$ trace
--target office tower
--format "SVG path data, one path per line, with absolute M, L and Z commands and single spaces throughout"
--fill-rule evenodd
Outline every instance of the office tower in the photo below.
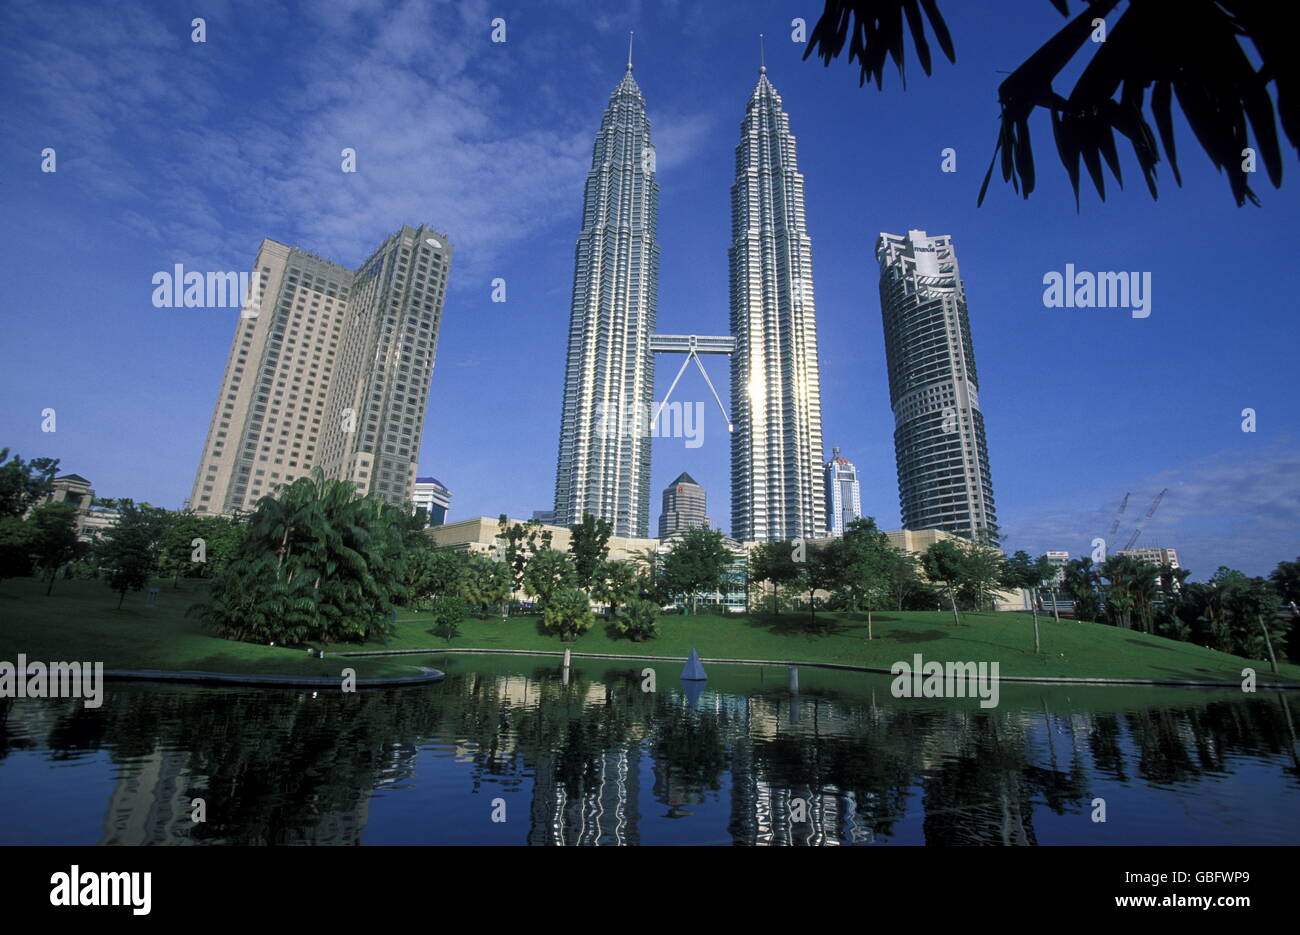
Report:
M 241 312 L 189 504 L 198 513 L 219 513 L 252 509 L 260 497 L 320 467 L 327 477 L 352 481 L 360 491 L 399 505 L 411 500 L 452 250 L 443 235 L 423 226 L 403 228 L 388 238 L 356 272 L 276 241 L 264 240 L 257 257 L 252 292 Z
M 1056 569 L 1054 580 L 1055 584 L 1059 586 L 1064 580 L 1065 567 L 1070 562 L 1070 552 L 1062 550 L 1050 550 L 1045 553 L 1046 558 Z
M 656 234 L 659 191 L 645 103 L 629 63 L 624 77 L 613 92 L 594 143 L 591 167 L 585 185 L 582 227 L 576 247 L 554 508 L 556 525 L 579 523 L 585 513 L 611 521 L 615 536 L 648 535 L 651 441 L 646 416 L 653 402 L 654 363 L 650 343 L 656 321 L 659 250 Z
M 876 245 L 880 270 L 880 291 L 891 404 L 895 415 L 895 445 L 903 527 L 907 529 L 939 529 L 977 539 L 998 531 L 966 298 L 951 238 L 914 230 L 903 236 L 881 233 Z
M 451 497 L 449 489 L 434 477 L 418 477 L 415 482 L 412 498 L 413 509 L 425 508 L 428 518 L 427 526 L 431 527 L 445 524 Z
M 662 510 L 659 522 L 658 538 L 664 538 L 678 532 L 694 529 L 711 529 L 711 522 L 707 514 L 706 491 L 689 474 L 684 472 L 665 488 L 662 495 Z
M 1177 570 L 1180 566 L 1176 550 L 1166 548 L 1140 547 L 1132 549 L 1119 550 L 1114 554 L 1122 556 L 1130 556 L 1151 564 L 1158 566 L 1166 564 Z
M 833 451 L 832 459 L 825 464 L 825 494 L 829 518 L 829 530 L 831 535 L 838 536 L 843 535 L 846 525 L 862 516 L 861 506 L 860 483 L 855 465 L 841 456 L 840 450 L 837 446 Z
M 732 439 L 732 537 L 744 541 L 814 537 L 824 534 L 826 526 L 819 376 L 811 249 L 805 215 L 803 178 L 797 167 L 796 146 L 781 99 L 763 69 L 749 100 L 736 153 L 736 180 L 732 187 L 732 242 L 729 248 L 731 331 L 736 343 L 731 365 L 732 414 L 735 427 Z

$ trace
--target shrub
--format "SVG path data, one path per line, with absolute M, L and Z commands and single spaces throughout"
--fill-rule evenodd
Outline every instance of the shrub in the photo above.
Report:
M 593 626 L 594 620 L 589 598 L 585 592 L 578 588 L 570 586 L 561 588 L 554 592 L 544 606 L 542 624 L 545 632 L 560 636 L 563 641 L 570 643 Z
M 659 606 L 653 602 L 640 599 L 633 599 L 622 608 L 615 620 L 615 626 L 619 632 L 626 634 L 632 641 L 639 642 L 657 636 L 657 618 L 660 612 Z

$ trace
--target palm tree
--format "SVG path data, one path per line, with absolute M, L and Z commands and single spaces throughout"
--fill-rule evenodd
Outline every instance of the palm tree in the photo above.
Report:
M 1274 188 L 1281 187 L 1282 161 L 1269 86 L 1273 84 L 1283 131 L 1293 146 L 1300 146 L 1300 75 L 1284 23 L 1286 6 L 1250 0 L 1131 0 L 1100 42 L 1093 24 L 1119 7 L 1122 0 L 1093 0 L 998 86 L 1001 118 L 994 154 L 978 195 L 981 204 L 1000 156 L 1002 179 L 1028 199 L 1036 180 L 1028 120 L 1037 108 L 1048 110 L 1059 158 L 1069 177 L 1078 203 L 1081 159 L 1102 201 L 1106 197 L 1102 160 L 1123 187 L 1115 133 L 1128 139 L 1153 199 L 1158 196 L 1155 178 L 1160 152 L 1144 111 L 1147 90 L 1151 91 L 1150 109 L 1175 183 L 1182 186 L 1174 143 L 1172 104 L 1175 97 L 1198 142 L 1216 168 L 1225 173 L 1236 204 L 1260 203 L 1248 184 L 1243 150 L 1258 151 Z M 860 64 L 860 85 L 871 79 L 880 89 L 887 56 L 903 74 L 905 23 L 924 73 L 931 73 L 931 56 L 924 30 L 926 18 L 939 46 L 950 62 L 956 62 L 955 47 L 935 0 L 826 0 L 824 12 L 812 31 L 804 59 L 816 53 L 828 66 L 849 41 L 849 60 Z M 1053 84 L 1089 44 L 1094 52 L 1067 95 L 1057 91 Z M 1050 0 L 1061 15 L 1069 17 L 1069 0 Z M 1257 70 L 1242 43 L 1247 40 L 1261 63 Z
M 657 586 L 659 565 L 661 558 L 657 547 L 649 547 L 644 549 L 631 551 L 629 561 L 641 572 L 644 584 L 642 589 L 644 593 L 650 594 L 655 592 Z

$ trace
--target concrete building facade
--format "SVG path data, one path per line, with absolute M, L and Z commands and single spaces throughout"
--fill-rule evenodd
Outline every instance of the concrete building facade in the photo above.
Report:
M 711 521 L 707 514 L 707 495 L 705 489 L 687 473 L 683 472 L 664 489 L 662 496 L 662 509 L 659 521 L 659 539 L 690 529 L 711 529 Z
M 248 510 L 264 495 L 321 467 L 327 477 L 351 481 L 362 494 L 373 494 L 397 506 L 411 500 L 452 251 L 445 236 L 423 226 L 405 227 L 392 235 L 355 271 L 268 238 L 259 249 L 251 288 L 240 314 L 189 502 L 193 511 L 207 515 Z
M 965 292 L 951 237 L 913 229 L 906 236 L 881 233 L 876 250 L 880 271 L 880 296 L 888 370 L 890 397 L 895 417 L 895 447 L 903 527 L 910 529 L 941 529 L 978 538 L 983 532 L 998 532 L 984 424 Z

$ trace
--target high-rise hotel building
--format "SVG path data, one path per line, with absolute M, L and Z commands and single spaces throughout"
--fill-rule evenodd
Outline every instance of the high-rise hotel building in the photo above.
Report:
M 827 522 L 822 472 L 823 459 L 820 386 L 811 249 L 805 212 L 803 177 L 798 170 L 795 141 L 780 97 L 763 68 L 749 99 L 736 152 L 736 176 L 731 192 L 733 240 L 729 249 L 731 333 L 737 343 L 731 364 L 732 415 L 735 427 L 732 439 L 732 537 L 746 542 L 824 536 Z
M 260 497 L 320 467 L 328 477 L 352 481 L 359 491 L 398 505 L 411 501 L 452 251 L 444 235 L 423 226 L 396 231 L 355 271 L 268 238 L 258 252 L 251 291 L 238 322 L 189 504 L 198 513 L 221 513 L 251 509 Z
M 895 444 L 903 528 L 908 529 L 938 529 L 974 538 L 998 531 L 966 298 L 951 238 L 914 230 L 904 236 L 881 233 L 876 250 L 880 268 L 880 291 L 891 404 L 895 415 Z
M 659 190 L 645 102 L 629 63 L 623 79 L 613 91 L 594 143 L 591 167 L 586 180 L 581 229 L 576 248 L 554 506 L 554 522 L 562 527 L 579 523 L 585 513 L 611 521 L 614 536 L 648 536 L 651 451 L 648 417 L 652 414 L 654 366 L 651 338 L 655 330 L 660 249 L 656 239 Z
M 829 462 L 825 466 L 825 491 L 829 522 L 829 531 L 832 536 L 841 536 L 849 523 L 862 517 L 860 481 L 856 467 L 852 462 L 841 456 L 840 449 L 836 447 Z
M 658 538 L 663 538 L 692 529 L 711 529 L 711 522 L 707 514 L 707 497 L 705 489 L 687 473 L 683 472 L 665 488 L 662 494 L 662 510 L 660 515 Z

